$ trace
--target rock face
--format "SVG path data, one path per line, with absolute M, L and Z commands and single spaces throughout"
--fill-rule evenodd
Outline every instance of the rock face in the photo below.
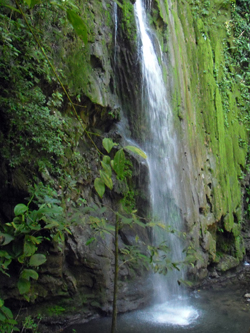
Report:
M 244 254 L 244 247 L 241 234 L 242 206 L 241 185 L 239 181 L 241 170 L 245 168 L 246 148 L 239 140 L 248 140 L 245 128 L 239 120 L 239 110 L 237 105 L 241 100 L 239 89 L 236 83 L 225 91 L 221 88 L 225 79 L 225 60 L 223 41 L 227 36 L 226 22 L 230 19 L 230 7 L 223 1 L 216 1 L 207 8 L 209 15 L 204 15 L 194 6 L 187 2 L 154 0 L 151 9 L 152 26 L 159 40 L 154 47 L 162 49 L 162 63 L 166 84 L 166 93 L 172 106 L 179 142 L 178 153 L 180 163 L 177 172 L 181 181 L 179 195 L 175 198 L 186 225 L 189 243 L 195 251 L 196 258 L 195 265 L 189 269 L 189 277 L 193 280 L 205 279 L 209 271 L 215 274 L 229 270 L 238 265 Z M 114 210 L 118 210 L 123 197 L 137 208 L 140 215 L 147 216 L 150 206 L 150 196 L 148 192 L 148 171 L 146 165 L 132 156 L 127 156 L 133 164 L 133 171 L 126 183 L 114 178 L 114 191 L 107 190 L 103 199 L 98 198 L 93 185 L 95 178 L 99 176 L 100 158 L 97 149 L 102 150 L 101 138 L 112 137 L 114 141 L 121 142 L 125 130 L 140 143 L 147 135 L 143 128 L 143 112 L 140 108 L 140 68 L 137 51 L 136 28 L 132 1 L 122 0 L 123 8 L 116 8 L 112 0 L 90 0 L 83 7 L 84 18 L 88 23 L 88 45 L 86 46 L 69 31 L 58 29 L 58 33 L 69 37 L 54 41 L 53 48 L 56 52 L 51 54 L 57 65 L 57 69 L 63 72 L 62 79 L 73 97 L 78 115 L 90 133 L 95 132 L 97 136 L 86 135 L 79 123 L 71 117 L 69 102 L 64 99 L 58 117 L 68 124 L 63 130 L 67 139 L 62 164 L 75 185 L 71 189 L 70 181 L 65 182 L 48 167 L 22 163 L 17 167 L 11 167 L 6 157 L 2 159 L 0 171 L 1 223 L 10 222 L 13 217 L 13 207 L 27 196 L 29 180 L 37 177 L 45 184 L 52 184 L 67 211 L 71 212 L 79 198 L 86 201 L 86 207 L 112 207 L 110 211 L 98 214 L 114 226 L 115 220 Z M 114 264 L 114 240 L 112 234 L 105 234 L 103 238 L 98 236 L 96 242 L 86 245 L 94 232 L 86 221 L 90 216 L 79 208 L 78 220 L 70 228 L 72 235 L 67 235 L 62 252 L 55 246 L 49 246 L 43 249 L 49 253 L 47 263 L 41 267 L 39 280 L 31 285 L 36 299 L 30 310 L 31 314 L 44 313 L 44 320 L 56 324 L 68 324 L 72 321 L 85 321 L 95 316 L 111 313 Z M 136 309 L 150 300 L 153 288 L 149 274 L 142 268 L 123 264 L 119 274 L 118 312 Z M 1 297 L 18 308 L 21 297 L 16 288 L 17 276 L 7 280 L 0 272 Z M 146 251 L 142 243 L 150 243 L 151 234 L 147 231 L 138 229 L 132 231 L 128 228 L 119 232 L 119 248 L 134 244 L 136 235 L 141 239 L 141 250 Z M 121 106 L 128 123 L 120 133 L 116 124 L 120 117 Z M 55 92 L 61 89 L 55 82 L 45 88 L 47 100 Z M 116 36 L 114 15 L 117 15 L 118 28 Z M 1 136 L 5 135 L 5 129 L 0 126 Z M 218 23 L 215 30 L 211 20 Z M 39 158 L 45 153 L 41 150 Z M 229 111 L 225 113 L 225 104 Z M 248 239 L 250 233 L 245 230 Z
M 240 233 L 242 216 L 242 198 L 240 177 L 246 162 L 246 147 L 242 147 L 238 139 L 242 137 L 247 140 L 246 130 L 239 118 L 240 110 L 237 105 L 237 99 L 240 98 L 239 86 L 235 82 L 229 89 L 224 87 L 222 83 L 227 75 L 224 68 L 226 54 L 223 40 L 228 38 L 226 24 L 231 17 L 231 8 L 222 1 L 207 4 L 207 13 L 202 12 L 202 7 L 178 1 L 168 1 L 167 7 L 163 1 L 158 1 L 154 3 L 152 12 L 154 25 L 160 37 L 160 42 L 167 51 L 164 53 L 166 68 L 166 83 L 176 120 L 176 128 L 179 133 L 179 174 L 182 181 L 182 193 L 176 199 L 186 222 L 190 242 L 197 250 L 197 260 L 195 268 L 190 269 L 190 274 L 197 279 L 206 277 L 208 269 L 218 265 L 218 269 L 230 269 L 231 265 L 225 267 L 224 254 L 230 257 L 235 264 L 244 257 L 244 249 L 243 240 Z M 166 25 L 168 33 L 167 41 L 163 32 Z M 215 29 L 212 23 L 212 16 L 217 23 Z

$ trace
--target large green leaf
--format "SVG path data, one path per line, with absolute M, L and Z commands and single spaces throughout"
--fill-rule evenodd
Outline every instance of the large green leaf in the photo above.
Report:
M 21 295 L 27 293 L 30 289 L 30 282 L 28 280 L 20 278 L 18 281 L 17 285 L 20 293 Z
M 117 177 L 122 177 L 124 173 L 125 163 L 125 155 L 123 149 L 120 149 L 115 155 L 113 164 L 113 168 L 116 173 L 119 176 Z
M 113 186 L 113 184 L 112 180 L 108 174 L 105 174 L 107 173 L 101 170 L 100 171 L 101 180 L 105 183 L 106 186 L 112 190 Z
M 23 279 L 29 280 L 31 278 L 37 280 L 39 276 L 37 272 L 35 270 L 31 269 L 24 269 L 20 275 L 20 278 Z
M 2 305 L 1 310 L 8 319 L 12 319 L 13 317 L 12 311 L 7 307 L 3 306 Z
M 102 161 L 101 164 L 103 168 L 105 173 L 110 177 L 112 176 L 112 170 L 110 164 L 107 164 Z
M 23 204 L 19 204 L 15 206 L 14 211 L 15 216 L 21 215 L 25 213 L 28 209 L 29 208 L 25 205 Z
M 23 247 L 24 253 L 24 255 L 28 257 L 33 255 L 36 252 L 37 248 L 35 245 L 36 244 L 34 244 L 29 241 L 25 241 L 24 244 L 24 249 Z
M 146 159 L 147 157 L 147 155 L 140 149 L 134 146 L 127 146 L 123 149 L 126 149 L 132 151 L 132 152 L 137 154 Z
M 9 234 L 3 233 L 0 232 L 0 237 L 2 236 L 4 240 L 4 241 L 1 245 L 3 246 L 9 244 L 13 239 L 14 241 L 14 237 L 13 236 Z
M 47 260 L 45 255 L 41 254 L 34 254 L 30 259 L 29 263 L 31 267 L 32 266 L 39 266 L 45 263 L 46 261 Z
M 105 190 L 105 185 L 103 181 L 99 178 L 96 178 L 94 182 L 94 186 L 99 196 L 102 198 L 104 194 Z
M 69 9 L 67 11 L 67 17 L 69 21 L 72 25 L 77 35 L 82 39 L 85 44 L 87 44 L 88 40 L 87 28 L 84 22 L 79 15 L 76 14 L 73 10 Z
M 109 154 L 111 150 L 111 149 L 118 144 L 114 143 L 112 139 L 108 138 L 104 138 L 102 142 L 103 146 Z
M 31 6 L 31 0 L 24 0 L 29 7 Z

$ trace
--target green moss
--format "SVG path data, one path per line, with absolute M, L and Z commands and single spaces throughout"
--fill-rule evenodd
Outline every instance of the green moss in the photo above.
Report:
M 197 161 L 194 163 L 205 163 L 200 161 L 207 159 L 207 154 L 212 155 L 215 162 L 212 168 L 204 168 L 211 173 L 214 181 L 211 194 L 211 207 L 215 220 L 219 222 L 223 215 L 228 217 L 224 220 L 224 229 L 233 235 L 232 242 L 234 249 L 234 255 L 239 256 L 242 251 L 241 241 L 238 237 L 240 226 L 235 226 L 235 213 L 241 205 L 241 186 L 239 178 L 246 162 L 247 145 L 243 143 L 247 141 L 247 133 L 239 118 L 240 111 L 235 97 L 239 100 L 239 87 L 236 81 L 231 78 L 231 73 L 234 69 L 225 53 L 228 43 L 232 43 L 231 38 L 228 33 L 228 23 L 230 19 L 230 2 L 216 1 L 205 1 L 193 0 L 188 3 L 174 1 L 172 12 L 175 26 L 172 28 L 176 38 L 173 51 L 175 60 L 172 71 L 175 85 L 172 101 L 175 115 L 186 124 L 188 144 L 196 155 Z M 229 250 L 225 248 L 223 252 Z
M 134 8 L 130 0 L 123 0 L 122 17 L 122 22 L 121 27 L 122 25 L 122 30 L 126 32 L 125 36 L 130 40 L 135 40 L 136 38 L 136 25 L 134 13 Z

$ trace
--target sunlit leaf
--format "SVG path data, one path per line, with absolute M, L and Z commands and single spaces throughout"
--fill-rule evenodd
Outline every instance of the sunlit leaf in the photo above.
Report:
M 29 7 L 31 6 L 31 0 L 24 0 Z
M 132 151 L 132 152 L 137 154 L 138 155 L 139 155 L 145 159 L 147 158 L 147 155 L 140 149 L 134 146 L 126 146 L 124 149 Z
M 15 206 L 14 211 L 15 216 L 21 215 L 25 213 L 28 209 L 29 208 L 25 205 L 23 204 L 19 204 Z
M 112 170 L 110 164 L 107 164 L 102 161 L 101 164 L 106 174 L 110 177 L 112 176 Z
M 103 146 L 109 154 L 111 150 L 111 149 L 118 144 L 114 143 L 112 139 L 108 138 L 104 138 L 102 142 Z
M 100 173 L 101 179 L 105 184 L 106 186 L 112 190 L 113 186 L 113 182 L 109 175 L 104 172 L 105 171 L 100 170 Z
M 67 17 L 69 21 L 72 25 L 77 35 L 82 39 L 85 44 L 86 45 L 88 41 L 88 37 L 86 25 L 85 24 L 81 17 L 74 12 L 73 10 L 69 9 L 67 11 Z

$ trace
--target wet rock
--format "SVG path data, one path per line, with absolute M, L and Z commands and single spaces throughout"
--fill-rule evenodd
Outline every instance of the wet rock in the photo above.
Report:
M 224 272 L 233 268 L 237 267 L 239 264 L 239 259 L 236 258 L 229 255 L 223 255 L 218 264 L 216 267 L 218 271 L 220 271 Z

